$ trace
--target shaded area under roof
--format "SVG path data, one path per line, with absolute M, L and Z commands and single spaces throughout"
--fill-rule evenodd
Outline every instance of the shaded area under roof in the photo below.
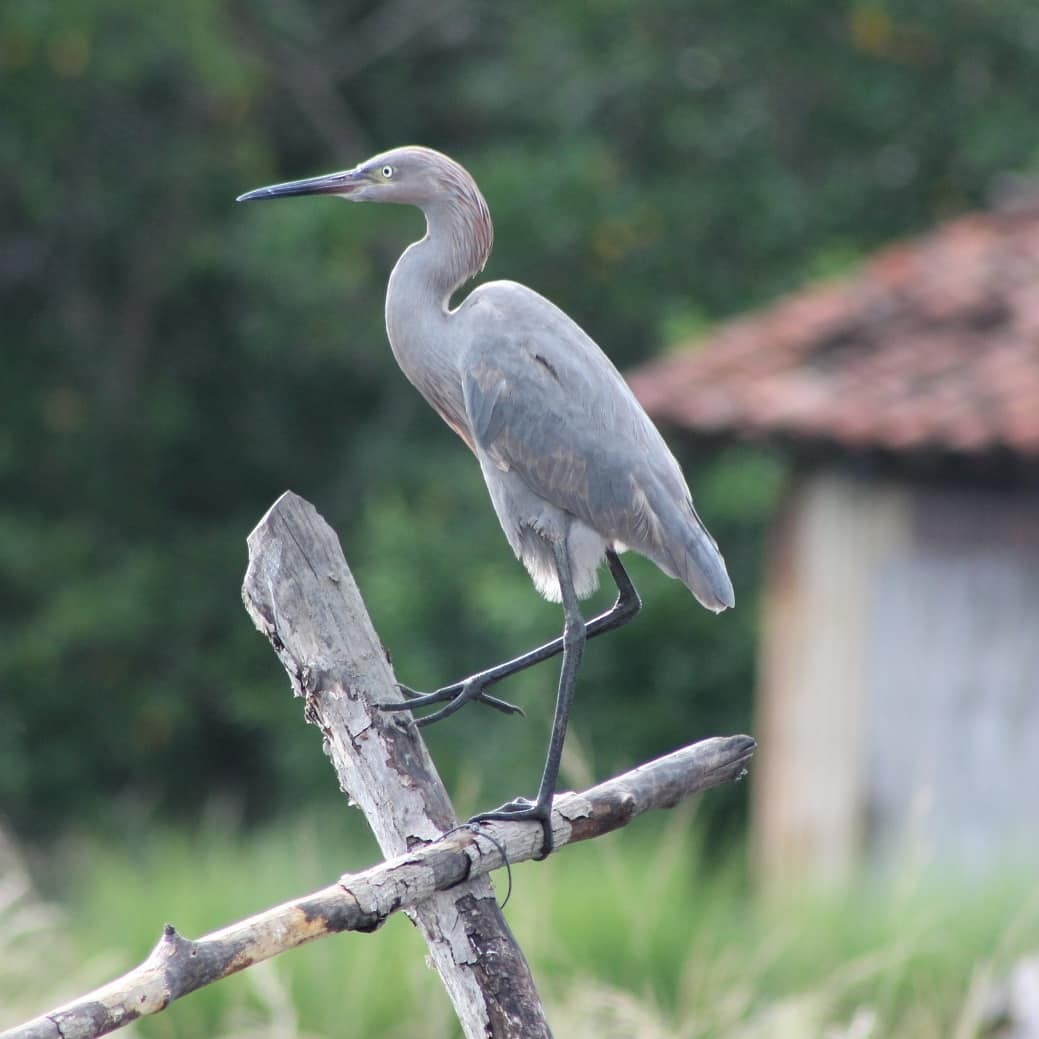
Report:
M 724 324 L 688 348 L 628 373 L 633 390 L 653 417 L 698 434 L 827 443 L 848 449 L 938 453 L 980 458 L 992 453 L 1039 460 L 1039 204 L 1006 211 L 962 216 L 921 237 L 883 249 L 850 278 L 809 287 L 760 312 Z

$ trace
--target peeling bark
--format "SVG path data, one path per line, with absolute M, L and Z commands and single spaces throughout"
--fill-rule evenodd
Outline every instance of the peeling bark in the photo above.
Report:
M 458 822 L 446 792 L 416 727 L 409 720 L 374 709 L 373 704 L 401 699 L 386 651 L 377 637 L 334 532 L 310 504 L 288 491 L 274 504 L 248 538 L 250 560 L 243 588 L 243 600 L 257 627 L 268 636 L 290 678 L 295 695 L 305 698 L 307 719 L 319 727 L 342 789 L 363 811 L 385 857 L 394 857 L 433 840 Z M 516 1034 L 534 1037 L 550 1035 L 526 959 L 511 937 L 502 950 L 500 967 L 516 979 L 515 991 L 494 994 L 484 985 L 479 953 L 460 924 L 459 899 L 466 898 L 474 928 L 509 935 L 488 879 L 481 879 L 464 893 L 439 894 L 411 911 L 468 1037 Z M 522 1023 L 515 1032 L 491 1031 L 491 1021 L 502 1017 Z M 515 1006 L 501 1003 L 515 996 Z

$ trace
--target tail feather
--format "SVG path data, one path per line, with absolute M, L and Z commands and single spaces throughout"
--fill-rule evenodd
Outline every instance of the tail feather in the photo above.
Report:
M 671 555 L 676 565 L 676 574 L 704 607 L 715 612 L 720 612 L 735 605 L 733 587 L 723 558 L 714 539 L 702 524 L 695 522 L 689 525 L 686 536 L 683 541 Z
M 655 510 L 657 520 L 656 531 L 665 560 L 656 560 L 666 572 L 682 581 L 704 607 L 717 613 L 734 606 L 735 600 L 733 586 L 717 544 L 701 520 L 689 500 L 676 507 L 669 502 L 663 509 Z
M 672 467 L 651 474 L 643 473 L 631 480 L 632 497 L 622 512 L 623 522 L 616 531 L 615 545 L 622 542 L 649 558 L 667 574 L 681 581 L 705 608 L 718 613 L 735 605 L 734 592 L 721 552 L 696 511 L 678 466 L 675 462 Z

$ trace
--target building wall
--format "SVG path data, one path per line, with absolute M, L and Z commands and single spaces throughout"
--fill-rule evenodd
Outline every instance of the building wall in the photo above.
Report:
M 856 479 L 837 470 L 795 477 L 774 533 L 766 582 L 756 733 L 762 746 L 754 773 L 754 834 L 759 870 L 767 885 L 804 880 L 839 881 L 866 855 L 874 861 L 951 860 L 971 865 L 991 863 L 1013 850 L 1039 854 L 1039 761 L 1039 498 L 923 487 L 907 482 Z
M 869 846 L 873 857 L 893 863 L 938 861 L 975 871 L 1022 858 L 1039 863 L 1039 498 L 928 489 L 914 492 L 911 540 L 878 572 L 868 657 L 867 797 Z

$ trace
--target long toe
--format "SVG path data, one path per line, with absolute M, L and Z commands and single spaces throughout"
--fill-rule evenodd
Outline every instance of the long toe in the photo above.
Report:
M 405 698 L 402 702 L 389 704 L 377 704 L 381 708 L 387 710 L 412 710 L 439 703 L 452 700 L 459 695 L 463 688 L 461 683 L 447 686 L 430 693 L 421 693 L 405 685 L 398 683 L 398 688 Z

